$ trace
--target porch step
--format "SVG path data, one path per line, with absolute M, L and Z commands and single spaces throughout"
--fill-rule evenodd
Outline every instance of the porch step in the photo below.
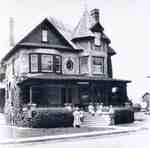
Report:
M 101 115 L 97 115 L 97 114 L 93 116 L 91 114 L 87 113 L 86 112 L 84 120 L 82 124 L 83 127 L 94 127 L 107 126 L 111 124 L 111 120 L 109 115 L 107 114 Z

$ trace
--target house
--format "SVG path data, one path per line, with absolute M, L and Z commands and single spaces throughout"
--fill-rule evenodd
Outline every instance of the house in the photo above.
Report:
M 115 55 L 116 53 L 110 45 L 111 42 L 104 32 L 104 29 L 99 20 L 99 9 L 94 9 L 89 12 L 86 9 L 78 24 L 73 31 L 72 31 L 60 22 L 53 18 L 46 18 L 39 24 L 22 38 L 20 40 L 5 56 L 1 61 L 1 80 L 5 85 L 5 112 L 7 113 L 12 111 L 10 109 L 12 105 L 16 110 L 28 104 L 36 104 L 36 107 L 60 107 L 67 103 L 71 103 L 74 105 L 85 107 L 91 102 L 96 103 L 101 102 L 105 105 L 123 106 L 128 99 L 127 94 L 127 85 L 130 81 L 126 80 L 114 79 L 113 77 L 111 57 Z

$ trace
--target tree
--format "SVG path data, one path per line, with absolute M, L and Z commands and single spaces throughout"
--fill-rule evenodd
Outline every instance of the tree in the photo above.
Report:
M 146 103 L 146 110 L 149 111 L 150 109 L 150 93 L 146 92 L 142 97 L 142 101 Z

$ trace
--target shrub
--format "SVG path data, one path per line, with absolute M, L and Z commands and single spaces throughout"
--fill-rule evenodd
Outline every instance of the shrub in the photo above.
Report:
M 63 108 L 50 108 L 48 109 L 37 109 L 33 111 L 32 112 L 31 127 L 38 128 L 49 128 L 64 127 L 68 127 L 73 125 L 73 117 L 72 112 L 70 112 L 67 110 Z
M 134 121 L 134 111 L 132 109 L 126 108 L 121 108 L 119 109 L 115 109 L 114 114 L 114 123 L 117 124 L 126 123 L 130 123 Z

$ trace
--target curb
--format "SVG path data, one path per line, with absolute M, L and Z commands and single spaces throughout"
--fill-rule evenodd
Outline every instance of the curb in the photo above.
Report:
M 144 130 L 148 129 L 147 128 L 141 127 L 139 128 L 127 128 L 129 129 L 124 128 L 106 131 L 102 131 L 98 132 L 100 131 L 93 132 L 81 133 L 69 134 L 65 135 L 49 136 L 36 137 L 32 138 L 34 137 L 27 138 L 13 139 L 9 139 L 1 141 L 0 140 L 0 144 L 19 144 L 24 143 L 39 142 L 49 141 L 58 140 L 62 140 L 76 138 L 92 137 L 99 136 L 103 136 L 117 134 L 127 133 L 139 131 Z

